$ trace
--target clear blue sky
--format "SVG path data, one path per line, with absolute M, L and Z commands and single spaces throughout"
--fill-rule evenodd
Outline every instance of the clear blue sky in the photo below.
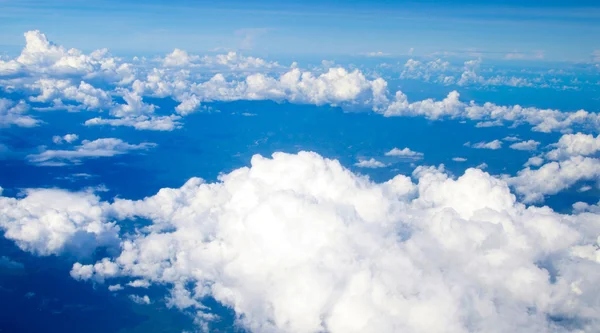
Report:
M 137 1 L 125 0 L 62 1 L 0 0 L 0 46 L 4 52 L 17 52 L 24 43 L 22 33 L 27 30 L 40 29 L 57 43 L 86 50 L 107 47 L 117 54 L 138 54 L 163 53 L 178 47 L 197 52 L 213 50 L 218 48 L 241 49 L 257 54 L 282 55 L 352 55 L 378 51 L 394 54 L 402 54 L 413 48 L 417 56 L 439 51 L 466 52 L 473 50 L 490 54 L 513 52 L 544 52 L 546 60 L 587 61 L 594 50 L 600 49 L 600 7 L 597 1 L 472 1 L 368 1 L 364 0 L 344 1 L 299 1 L 279 2 L 267 0 L 254 2 L 240 1 L 146 1 L 142 4 Z

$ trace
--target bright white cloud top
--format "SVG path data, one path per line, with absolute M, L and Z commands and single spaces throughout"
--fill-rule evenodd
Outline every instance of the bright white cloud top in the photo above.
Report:
M 567 318 L 577 324 L 576 330 L 593 331 L 599 329 L 600 304 L 595 291 L 600 278 L 595 255 L 600 227 L 600 217 L 594 213 L 563 215 L 546 208 L 527 207 L 517 202 L 506 183 L 476 168 L 453 180 L 437 169 L 419 167 L 414 173 L 417 183 L 402 174 L 384 183 L 374 183 L 317 154 L 304 152 L 294 155 L 275 153 L 271 159 L 255 156 L 251 166 L 223 175 L 218 183 L 208 184 L 194 177 L 179 189 L 163 189 L 154 196 L 138 201 L 115 199 L 113 203 L 101 202 L 91 194 L 44 190 L 30 191 L 24 199 L 4 198 L 0 224 L 23 249 L 50 255 L 77 243 L 80 232 L 102 240 L 115 241 L 112 220 L 143 218 L 153 221 L 149 227 L 121 240 L 121 254 L 92 265 L 74 264 L 72 274 L 76 278 L 103 281 L 118 277 L 172 286 L 171 303 L 177 307 L 197 310 L 199 320 L 208 320 L 200 300 L 209 295 L 235 310 L 239 323 L 254 332 L 354 332 L 375 331 L 464 332 L 479 330 L 488 332 L 573 331 L 571 326 L 550 318 Z M 22 209 L 33 206 L 42 208 L 31 218 L 46 234 L 35 232 L 21 223 Z M 69 232 L 57 231 L 45 216 L 59 216 L 70 225 Z M 143 297 L 133 301 L 149 304 Z
M 39 30 L 25 33 L 26 45 L 20 56 L 8 61 L 0 60 L 0 78 L 15 90 L 23 90 L 31 94 L 29 101 L 49 104 L 38 108 L 47 110 L 62 109 L 73 111 L 109 111 L 111 117 L 100 116 L 89 119 L 87 125 L 129 126 L 141 130 L 170 131 L 181 127 L 180 117 L 202 110 L 202 104 L 218 101 L 261 100 L 307 104 L 340 106 L 346 109 L 372 110 L 387 116 L 421 116 L 434 120 L 447 118 L 476 120 L 479 127 L 491 126 L 529 124 L 535 131 L 546 132 L 559 131 L 568 132 L 577 127 L 600 133 L 600 115 L 583 110 L 572 112 L 515 105 L 506 106 L 489 103 L 480 104 L 460 100 L 458 92 L 454 91 L 441 101 L 430 99 L 410 102 L 402 91 L 391 93 L 388 89 L 388 82 L 382 78 L 370 78 L 358 69 L 350 70 L 340 67 L 329 67 L 321 72 L 300 69 L 294 64 L 288 67 L 232 52 L 223 55 L 207 56 L 190 55 L 186 51 L 177 49 L 162 59 L 127 62 L 120 58 L 111 56 L 105 48 L 87 55 L 76 49 L 67 49 L 51 42 Z M 34 126 L 38 121 L 24 113 L 28 107 L 23 103 L 16 108 L 0 105 L 0 125 Z M 144 102 L 144 97 L 171 98 L 179 103 L 172 114 L 156 115 L 156 106 Z M 457 82 L 479 81 L 474 71 L 480 66 L 478 61 L 465 62 L 465 71 Z M 428 71 L 444 71 L 448 65 L 440 60 L 427 64 Z M 405 66 L 409 72 L 416 70 L 422 64 L 412 59 Z M 92 85 L 93 80 L 111 88 L 107 90 Z M 220 70 L 224 73 L 213 73 Z

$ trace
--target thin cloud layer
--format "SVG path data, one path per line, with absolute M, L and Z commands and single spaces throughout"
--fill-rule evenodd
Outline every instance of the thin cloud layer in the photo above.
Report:
M 79 163 L 84 159 L 88 158 L 111 157 L 117 155 L 125 154 L 131 151 L 140 150 L 146 150 L 155 147 L 155 144 L 146 142 L 138 144 L 130 144 L 119 139 L 113 138 L 104 138 L 91 141 L 85 140 L 80 143 L 83 143 L 72 150 L 46 150 L 40 153 L 26 156 L 29 162 L 41 166 L 62 166 L 71 163 Z

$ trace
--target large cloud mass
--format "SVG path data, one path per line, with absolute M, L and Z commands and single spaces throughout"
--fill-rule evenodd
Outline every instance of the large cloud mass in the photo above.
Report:
M 595 331 L 600 329 L 600 300 L 596 292 L 600 277 L 597 255 L 600 216 L 590 212 L 563 216 L 547 208 L 527 207 L 518 203 L 505 182 L 477 169 L 470 169 L 457 179 L 449 178 L 441 168 L 418 167 L 413 174 L 416 184 L 402 174 L 385 183 L 375 183 L 342 167 L 337 161 L 325 159 L 314 153 L 301 152 L 297 155 L 275 153 L 272 159 L 254 156 L 251 167 L 239 169 L 222 176 L 218 183 L 206 183 L 196 177 L 177 189 L 162 189 L 154 196 L 138 201 L 117 199 L 110 205 L 85 194 L 83 204 L 62 204 L 53 209 L 82 219 L 102 221 L 100 230 L 106 230 L 111 220 L 142 218 L 151 220 L 152 224 L 121 241 L 121 255 L 107 258 L 94 265 L 75 264 L 71 273 L 76 278 L 102 281 L 116 277 L 172 285 L 170 304 L 197 313 L 200 321 L 210 322 L 215 317 L 201 303 L 208 295 L 234 310 L 239 323 L 254 332 L 559 332 Z M 26 237 L 13 235 L 23 249 L 56 249 L 43 238 Z M 40 206 L 39 200 L 30 195 L 22 199 L 2 198 L 18 209 Z M 2 211 L 2 227 L 8 230 L 22 224 L 13 211 Z

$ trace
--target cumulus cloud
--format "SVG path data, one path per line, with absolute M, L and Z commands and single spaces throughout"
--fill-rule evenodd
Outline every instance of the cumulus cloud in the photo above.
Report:
M 86 192 L 71 192 L 55 189 L 30 189 L 25 191 L 25 196 L 20 199 L 0 196 L 0 228 L 3 232 L 5 238 L 12 240 L 23 250 L 42 255 L 60 254 L 66 251 L 80 255 L 90 255 L 97 247 L 118 245 L 118 236 L 119 228 L 115 223 L 107 222 L 102 213 L 104 204 L 94 194 Z
M 478 121 L 491 121 L 501 124 L 505 122 L 517 125 L 525 123 L 533 126 L 533 130 L 541 132 L 570 131 L 575 127 L 587 128 L 596 132 L 600 131 L 600 115 L 583 110 L 572 112 L 564 112 L 557 110 L 529 107 L 525 108 L 518 105 L 508 106 L 500 106 L 489 102 L 479 105 L 474 102 L 466 103 L 459 100 L 459 93 L 455 91 L 450 92 L 447 97 L 440 101 L 429 99 L 409 103 L 406 95 L 399 90 L 394 99 L 383 113 L 386 116 L 423 116 L 429 119 L 436 120 L 445 118 L 458 119 L 466 119 Z
M 254 156 L 250 168 L 242 168 L 221 176 L 219 182 L 210 184 L 194 177 L 179 189 L 163 189 L 154 196 L 136 201 L 117 199 L 104 209 L 117 219 L 144 218 L 154 222 L 149 228 L 121 242 L 121 255 L 103 260 L 94 265 L 74 264 L 72 275 L 100 281 L 114 277 L 169 285 L 173 288 L 168 300 L 173 306 L 198 312 L 203 321 L 214 320 L 201 301 L 209 296 L 235 311 L 238 324 L 253 332 L 399 332 L 465 332 L 474 331 L 497 332 L 560 332 L 595 331 L 599 329 L 600 305 L 596 291 L 600 276 L 597 258 L 589 254 L 597 250 L 600 225 L 598 215 L 588 212 L 571 215 L 558 214 L 547 207 L 527 207 L 517 202 L 506 183 L 478 169 L 469 169 L 455 180 L 436 168 L 419 168 L 414 174 L 416 185 L 407 176 L 399 175 L 385 183 L 375 183 L 342 167 L 337 161 L 325 159 L 313 153 L 302 152 L 297 155 L 275 153 L 272 159 Z
M 509 147 L 512 149 L 519 150 L 531 151 L 536 150 L 540 142 L 538 142 L 534 140 L 526 140 L 528 141 L 523 141 L 511 144 Z
M 566 160 L 555 162 L 546 163 L 538 169 L 532 169 L 528 167 L 518 172 L 516 176 L 512 177 L 507 180 L 515 189 L 515 191 L 523 196 L 525 202 L 538 202 L 543 201 L 544 196 L 555 194 L 569 187 L 582 180 L 600 180 L 600 159 L 579 156 L 575 156 Z M 539 161 L 533 161 L 530 165 L 538 164 Z
M 555 148 L 546 154 L 547 159 L 558 160 L 566 159 L 572 156 L 588 156 L 596 154 L 600 151 L 600 135 L 594 137 L 593 135 L 580 133 L 568 134 L 562 136 L 559 141 L 551 146 Z
M 52 141 L 56 144 L 63 144 L 64 142 L 68 143 L 72 143 L 78 140 L 79 138 L 80 137 L 76 134 L 67 134 L 63 136 L 53 136 Z
M 382 168 L 387 166 L 388 165 L 373 158 L 369 159 L 361 159 L 356 163 L 354 165 L 361 168 Z
M 385 156 L 389 156 L 405 158 L 410 159 L 416 159 L 414 160 L 422 159 L 424 155 L 423 153 L 413 151 L 407 147 L 406 147 L 402 149 L 394 148 L 389 151 L 385 153 Z
M 25 114 L 29 109 L 29 105 L 25 101 L 21 100 L 17 102 L 4 98 L 0 98 L 0 128 L 4 127 L 13 126 L 11 125 L 22 127 L 34 127 L 39 125 L 40 121 L 30 116 Z
M 157 146 L 153 143 L 144 142 L 139 144 L 130 144 L 119 139 L 113 138 L 104 138 L 91 141 L 85 140 L 80 143 L 83 143 L 72 150 L 46 150 L 40 153 L 26 156 L 29 162 L 41 166 L 62 166 L 70 163 L 79 164 L 82 160 L 87 158 L 110 157 L 117 155 L 125 154 L 131 151 L 138 150 L 146 150 Z
M 102 89 L 96 88 L 82 80 L 78 86 L 72 84 L 69 80 L 53 79 L 40 79 L 30 86 L 34 90 L 40 91 L 40 95 L 29 97 L 30 101 L 37 102 L 52 103 L 52 109 L 66 109 L 70 111 L 85 110 L 100 110 L 110 108 L 112 104 L 112 100 L 110 95 Z M 76 104 L 64 104 L 65 101 L 69 102 L 73 102 Z

